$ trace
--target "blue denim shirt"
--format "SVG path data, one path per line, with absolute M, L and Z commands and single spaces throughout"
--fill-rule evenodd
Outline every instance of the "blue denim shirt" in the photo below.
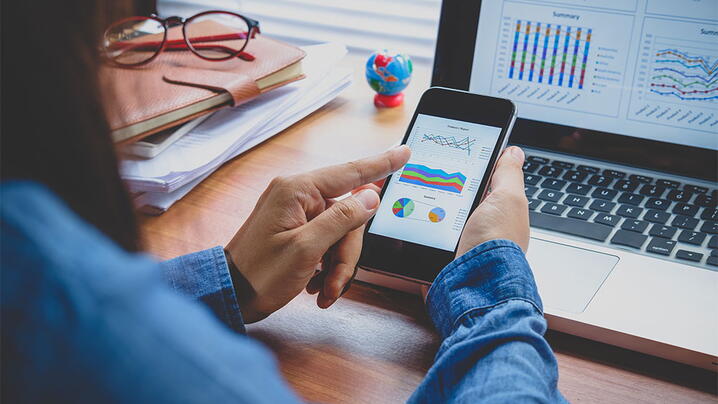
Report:
M 37 184 L 14 182 L 0 185 L 2 268 L 2 400 L 12 402 L 221 402 L 288 403 L 300 401 L 282 379 L 272 356 L 265 348 L 244 335 L 244 325 L 224 254 L 219 247 L 174 259 L 161 264 L 141 254 L 128 254 L 81 220 L 47 190 Z M 532 274 L 519 247 L 507 240 L 486 242 L 443 269 L 427 296 L 429 313 L 443 339 L 436 361 L 409 402 L 564 402 L 557 388 L 557 365 L 551 350 L 543 337 L 546 326 Z

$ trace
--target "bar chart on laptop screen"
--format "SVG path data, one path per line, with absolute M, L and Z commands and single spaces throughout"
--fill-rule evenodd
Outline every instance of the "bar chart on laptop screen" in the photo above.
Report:
M 718 27 L 700 23 L 657 19 L 646 19 L 643 29 L 635 81 L 637 90 L 633 93 L 629 110 L 629 118 L 640 121 L 665 124 L 687 129 L 704 130 L 710 132 L 718 131 L 718 39 L 713 35 L 705 35 L 709 32 L 718 32 Z
M 522 3 L 506 2 L 504 6 L 495 61 L 495 72 L 491 86 L 492 94 L 508 98 L 517 101 L 602 115 L 616 116 L 624 82 L 628 50 L 625 38 L 630 37 L 633 25 L 630 16 L 582 10 L 562 9 L 558 11 L 550 7 L 538 6 Z

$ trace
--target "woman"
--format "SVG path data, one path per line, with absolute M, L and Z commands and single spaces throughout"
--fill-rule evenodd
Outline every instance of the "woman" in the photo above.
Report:
M 244 323 L 258 321 L 285 305 L 304 288 L 319 293 L 317 305 L 329 308 L 350 282 L 360 250 L 363 224 L 375 213 L 380 198 L 371 182 L 385 177 L 408 161 L 409 152 L 404 146 L 371 158 L 273 181 L 258 201 L 256 208 L 228 245 L 185 256 L 160 264 L 142 255 L 132 208 L 119 178 L 97 79 L 96 40 L 118 2 L 65 1 L 3 3 L 2 140 L 2 359 L 2 399 L 7 402 L 294 402 L 299 400 L 283 382 L 268 351 L 243 335 Z M 564 401 L 557 389 L 557 367 L 552 351 L 542 336 L 546 327 L 533 278 L 523 253 L 528 245 L 528 221 L 521 169 L 524 153 L 512 147 L 501 157 L 492 182 L 492 192 L 469 220 L 460 242 L 456 260 L 442 270 L 427 297 L 428 310 L 444 341 L 434 364 L 410 402 L 476 401 Z M 335 203 L 332 198 L 356 189 L 355 195 Z M 312 277 L 320 260 L 324 269 L 321 277 Z

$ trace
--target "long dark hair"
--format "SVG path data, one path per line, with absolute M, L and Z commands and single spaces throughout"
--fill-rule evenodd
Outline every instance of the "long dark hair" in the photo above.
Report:
M 109 127 L 105 117 L 97 74 L 100 61 L 97 50 L 101 33 L 111 20 L 137 11 L 134 3 L 112 0 L 99 1 L 63 0 L 23 1 L 2 2 L 2 84 L 0 173 L 2 180 L 25 179 L 43 183 L 66 202 L 72 210 L 127 250 L 140 249 L 136 218 L 126 190 L 118 174 L 115 150 L 109 136 Z

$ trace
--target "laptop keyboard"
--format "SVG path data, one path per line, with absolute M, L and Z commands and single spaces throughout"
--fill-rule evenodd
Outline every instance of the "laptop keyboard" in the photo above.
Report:
M 577 164 L 571 162 L 534 155 L 528 155 L 524 167 L 525 191 L 528 199 L 531 227 L 550 230 L 657 257 L 718 271 L 718 211 L 717 207 L 718 191 L 714 188 L 612 169 L 605 169 L 598 166 Z

